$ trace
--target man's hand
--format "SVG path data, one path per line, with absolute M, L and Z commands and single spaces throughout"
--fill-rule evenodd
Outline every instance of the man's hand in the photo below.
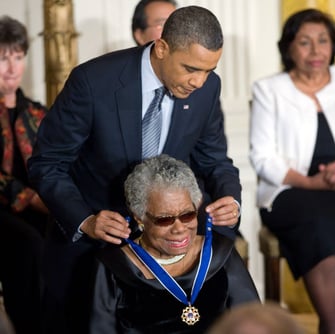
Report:
M 129 225 L 127 221 L 123 216 L 116 212 L 105 210 L 101 210 L 97 215 L 88 217 L 82 224 L 80 228 L 82 232 L 83 232 L 93 239 L 98 239 L 103 240 L 110 243 L 116 244 L 120 244 L 124 238 L 128 238 L 131 232 Z
M 223 226 L 231 226 L 236 224 L 240 215 L 240 210 L 239 206 L 235 201 L 233 197 L 229 196 L 224 197 L 220 198 L 206 207 L 206 211 L 210 216 L 214 225 Z

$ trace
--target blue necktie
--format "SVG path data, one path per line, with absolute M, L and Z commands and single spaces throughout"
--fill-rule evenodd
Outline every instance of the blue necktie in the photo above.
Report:
M 143 159 L 155 156 L 159 153 L 158 152 L 160 137 L 162 122 L 161 107 L 161 103 L 166 92 L 165 86 L 163 86 L 155 90 L 155 95 L 146 112 L 142 121 L 142 157 Z

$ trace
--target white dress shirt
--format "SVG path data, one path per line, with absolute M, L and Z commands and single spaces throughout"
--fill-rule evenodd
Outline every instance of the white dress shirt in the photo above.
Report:
M 150 44 L 144 51 L 142 57 L 141 71 L 142 81 L 142 120 L 145 113 L 154 97 L 155 90 L 163 85 L 155 74 L 150 61 L 150 51 L 153 44 Z M 159 146 L 158 153 L 162 152 L 164 145 L 166 141 L 170 125 L 173 107 L 174 101 L 172 97 L 166 94 L 163 99 L 161 104 L 162 118 L 162 126 L 161 131 L 160 142 Z

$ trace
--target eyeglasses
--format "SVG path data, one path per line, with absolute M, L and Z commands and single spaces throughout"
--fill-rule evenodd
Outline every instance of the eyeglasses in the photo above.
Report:
M 198 213 L 197 210 L 192 210 L 194 211 L 189 211 L 181 214 L 177 216 L 157 216 L 159 217 L 154 216 L 148 212 L 146 212 L 146 214 L 149 218 L 155 225 L 164 227 L 172 225 L 175 221 L 177 219 L 181 221 L 183 223 L 188 223 L 195 219 L 196 218 Z

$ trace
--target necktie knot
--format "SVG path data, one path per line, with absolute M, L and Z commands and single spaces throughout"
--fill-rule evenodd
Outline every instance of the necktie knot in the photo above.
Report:
M 159 110 L 160 110 L 162 101 L 166 92 L 166 88 L 163 86 L 160 87 L 155 90 L 155 95 L 154 99 L 157 99 L 157 102 Z
M 166 89 L 163 85 L 155 90 L 155 95 L 146 112 L 142 121 L 142 157 L 145 158 L 151 157 L 157 155 L 158 153 L 160 138 L 162 118 L 161 113 L 161 104 L 164 96 L 166 92 Z

